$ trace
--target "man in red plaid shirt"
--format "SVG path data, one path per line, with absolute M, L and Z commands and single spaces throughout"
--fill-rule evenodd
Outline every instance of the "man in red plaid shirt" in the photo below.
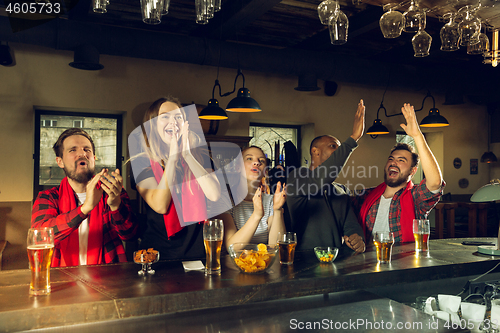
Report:
M 412 227 L 413 219 L 425 219 L 442 195 L 445 184 L 438 164 L 419 128 L 413 106 L 404 103 L 402 112 L 406 120 L 406 124 L 400 124 L 406 133 L 413 138 L 420 155 L 415 153 L 413 147 L 403 143 L 397 144 L 392 150 L 384 169 L 384 182 L 376 187 L 365 190 L 363 194 L 353 197 L 354 205 L 359 214 L 359 219 L 368 241 L 375 232 L 394 232 L 395 242 L 414 242 Z M 415 185 L 410 181 L 417 170 L 420 157 L 425 178 L 419 185 Z
M 126 258 L 122 240 L 129 240 L 134 237 L 138 227 L 131 209 L 128 196 L 122 186 L 123 179 L 118 168 L 110 174 L 105 168 L 95 176 L 95 148 L 92 138 L 83 129 L 73 128 L 63 132 L 53 147 L 55 153 L 58 166 L 63 169 L 66 175 L 59 186 L 40 192 L 34 204 L 32 212 L 32 227 L 53 227 L 55 237 L 55 248 L 51 267 L 86 265 L 125 262 Z

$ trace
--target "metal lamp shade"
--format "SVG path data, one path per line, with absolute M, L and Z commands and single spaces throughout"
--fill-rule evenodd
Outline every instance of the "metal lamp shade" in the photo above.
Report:
M 380 119 L 376 119 L 371 127 L 367 130 L 366 134 L 373 135 L 389 134 L 389 130 L 383 125 Z
M 498 161 L 496 156 L 493 152 L 489 151 L 487 152 L 485 152 L 481 157 L 480 161 L 483 163 L 493 163 Z
M 258 112 L 262 111 L 258 103 L 252 98 L 251 98 L 249 89 L 245 88 L 240 88 L 238 91 L 237 96 L 229 102 L 226 108 L 226 111 L 235 112 Z
M 423 127 L 442 127 L 449 126 L 449 123 L 446 118 L 441 115 L 440 114 L 438 109 L 436 108 L 431 108 L 428 115 L 421 121 L 420 126 Z
M 487 184 L 483 186 L 479 189 L 472 195 L 471 200 L 473 202 L 488 202 L 493 201 L 500 200 L 500 183 L 496 182 L 492 182 L 494 183 Z
M 228 119 L 228 117 L 226 113 L 219 105 L 219 103 L 217 99 L 210 99 L 207 106 L 200 112 L 199 117 L 200 119 L 213 120 L 223 120 Z

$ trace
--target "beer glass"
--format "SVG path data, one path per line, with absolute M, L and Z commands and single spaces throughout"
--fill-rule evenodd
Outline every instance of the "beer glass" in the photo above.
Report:
M 203 226 L 203 236 L 206 255 L 205 275 L 211 275 L 213 274 L 220 275 L 221 271 L 221 266 L 220 257 L 224 231 L 223 221 L 219 219 L 213 219 L 211 220 L 205 220 Z
M 54 234 L 52 228 L 32 228 L 28 230 L 27 243 L 27 249 L 29 260 L 29 264 L 31 272 L 31 278 L 29 295 L 47 295 L 51 293 L 50 280 L 50 269 L 54 247 Z
M 430 233 L 430 225 L 429 220 L 419 219 L 413 219 L 413 232 L 415 240 L 415 252 L 424 252 L 428 251 L 428 240 Z
M 377 261 L 380 263 L 390 263 L 392 254 L 392 247 L 394 243 L 394 234 L 391 232 L 376 232 L 373 239 L 376 249 Z
M 279 255 L 281 264 L 289 265 L 293 264 L 294 258 L 295 249 L 297 244 L 297 238 L 296 233 L 292 232 L 281 232 L 278 234 L 278 238 L 277 242 L 279 247 Z

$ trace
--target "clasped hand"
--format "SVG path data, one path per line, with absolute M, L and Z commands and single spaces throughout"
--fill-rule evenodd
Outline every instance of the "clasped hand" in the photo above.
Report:
M 178 135 L 172 135 L 170 145 L 169 158 L 177 159 L 180 147 L 182 147 L 181 155 L 185 158 L 189 156 L 192 156 L 189 141 L 189 121 L 184 121 L 186 122 L 182 123 L 178 133 Z
M 81 208 L 82 212 L 87 215 L 92 211 L 101 199 L 104 192 L 108 194 L 107 204 L 113 212 L 118 209 L 121 203 L 121 193 L 123 185 L 123 179 L 118 168 L 109 174 L 107 169 L 105 168 L 88 182 L 86 190 L 86 199 Z

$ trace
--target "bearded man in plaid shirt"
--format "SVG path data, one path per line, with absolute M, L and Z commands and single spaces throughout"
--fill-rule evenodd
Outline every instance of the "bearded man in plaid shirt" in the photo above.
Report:
M 384 182 L 376 187 L 365 190 L 363 194 L 353 197 L 355 211 L 359 212 L 359 220 L 364 230 L 367 242 L 375 232 L 394 232 L 395 242 L 413 242 L 414 238 L 412 229 L 413 219 L 425 219 L 437 203 L 442 195 L 445 184 L 438 164 L 419 128 L 413 106 L 409 104 L 404 104 L 402 111 L 407 123 L 399 125 L 413 138 L 420 155 L 416 154 L 412 146 L 399 142 L 392 150 L 384 169 Z M 411 180 L 418 167 L 419 157 L 425 177 L 419 185 L 414 185 Z
M 138 226 L 131 209 L 128 196 L 122 186 L 123 179 L 118 168 L 109 174 L 107 168 L 95 175 L 95 148 L 92 138 L 83 129 L 73 128 L 63 132 L 53 147 L 55 153 L 58 166 L 63 169 L 66 175 L 59 186 L 40 192 L 34 204 L 32 212 L 32 227 L 52 227 L 55 235 L 55 248 L 51 267 L 57 267 L 127 262 L 122 240 L 130 240 L 135 236 Z

